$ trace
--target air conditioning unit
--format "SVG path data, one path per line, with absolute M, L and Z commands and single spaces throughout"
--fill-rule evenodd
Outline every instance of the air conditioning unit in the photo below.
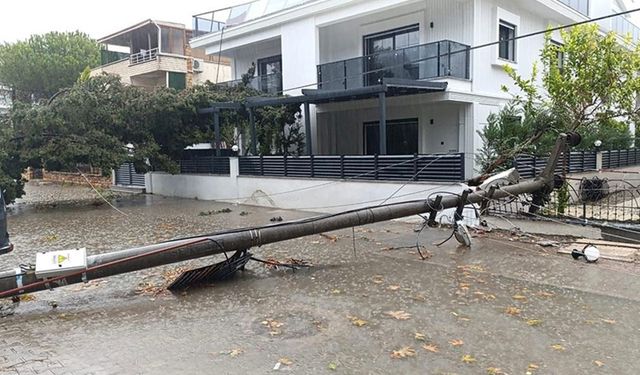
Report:
M 202 60 L 196 59 L 195 58 L 192 60 L 193 70 L 194 72 L 199 73 L 203 71 L 203 62 Z

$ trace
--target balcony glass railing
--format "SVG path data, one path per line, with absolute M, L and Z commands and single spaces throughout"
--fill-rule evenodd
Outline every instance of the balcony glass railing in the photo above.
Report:
M 129 53 L 113 51 L 105 50 L 100 50 L 101 64 L 102 65 L 104 65 L 123 60 L 127 59 L 129 57 Z
M 614 31 L 623 37 L 630 36 L 635 44 L 640 41 L 640 28 L 634 24 L 626 18 L 622 16 L 612 17 L 611 22 L 612 30 Z
M 377 53 L 360 57 L 318 65 L 317 69 L 318 89 L 348 89 L 380 84 L 384 77 L 416 80 L 443 77 L 453 77 L 465 79 L 469 79 L 470 47 L 461 43 L 446 40 L 437 42 Z
M 258 91 L 265 93 L 276 95 L 281 93 L 283 88 L 282 83 L 282 73 L 273 73 L 266 75 L 252 77 L 248 82 L 248 86 Z M 235 80 L 218 83 L 222 85 L 229 87 L 234 87 L 242 85 L 243 83 L 242 79 Z
M 586 16 L 589 16 L 590 14 L 589 10 L 590 0 L 557 0 L 560 2 L 581 13 Z

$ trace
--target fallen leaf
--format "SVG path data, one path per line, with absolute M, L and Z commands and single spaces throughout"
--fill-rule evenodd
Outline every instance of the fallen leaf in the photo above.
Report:
M 454 339 L 449 341 L 450 344 L 455 347 L 462 346 L 464 343 L 465 342 L 461 339 Z
M 410 297 L 412 300 L 420 302 L 424 302 L 426 301 L 426 297 L 424 295 L 420 294 L 416 294 L 416 295 Z
M 323 233 L 320 233 L 319 235 L 331 241 L 332 242 L 336 242 L 338 240 L 337 236 L 327 234 Z
M 396 291 L 400 289 L 401 287 L 398 285 L 391 285 L 386 288 L 391 291 Z
M 554 344 L 550 346 L 552 347 L 551 348 L 557 351 L 565 351 L 564 345 L 563 347 L 561 344 Z
M 414 357 L 416 355 L 416 351 L 411 347 L 404 347 L 400 349 L 392 351 L 391 356 L 392 358 L 397 359 L 401 359 L 410 357 Z
M 555 296 L 555 293 L 544 291 L 540 291 L 536 293 L 537 296 L 542 297 L 551 297 Z
M 372 277 L 372 281 L 376 284 L 382 284 L 384 281 L 384 277 L 381 275 L 376 275 Z
M 280 358 L 279 361 L 281 364 L 289 366 L 293 364 L 293 361 L 286 357 L 282 357 L 284 358 Z
M 421 347 L 427 351 L 434 353 L 438 353 L 439 351 L 439 350 L 438 346 L 432 343 L 428 343 L 430 344 L 425 344 Z
M 476 361 L 475 357 L 469 354 L 464 354 L 462 358 L 462 362 L 469 364 L 472 363 L 476 362 Z
M 334 294 L 340 294 L 341 292 L 341 290 L 339 289 L 335 289 L 331 290 L 331 293 Z
M 336 371 L 338 367 L 337 363 L 331 362 L 327 365 L 327 369 L 332 371 Z
M 21 303 L 22 302 L 27 302 L 36 300 L 36 297 L 32 294 L 23 294 L 18 297 Z
M 607 319 L 601 319 L 601 321 L 605 322 L 603 323 L 612 324 L 616 324 L 616 321 L 615 320 Z
M 596 366 L 601 367 L 605 365 L 604 362 L 597 360 L 596 360 L 593 362 Z
M 227 355 L 233 358 L 237 357 L 241 354 L 244 353 L 244 350 L 237 348 L 235 349 L 233 349 L 225 351 L 221 351 L 220 354 L 225 355 Z
M 515 316 L 520 314 L 521 312 L 521 310 L 520 309 L 516 307 L 510 306 L 505 309 L 505 313 L 509 315 Z
M 538 325 L 542 324 L 542 320 L 534 319 L 528 319 L 527 322 L 528 325 L 533 327 L 536 326 L 540 326 Z
M 535 364 L 531 363 L 528 365 L 528 369 L 534 370 L 539 369 L 539 366 Z
M 348 316 L 348 317 L 353 325 L 360 327 L 367 325 L 368 323 L 367 321 L 359 318 L 355 316 Z
M 285 324 L 273 319 L 267 319 L 263 321 L 260 323 L 270 330 L 269 331 L 270 335 L 274 336 L 279 335 L 283 332 L 279 329 Z
M 511 297 L 515 300 L 522 301 L 526 301 L 527 299 L 527 297 L 522 295 L 515 295 Z
M 491 367 L 487 368 L 487 374 L 490 375 L 505 375 L 505 373 L 499 368 L 494 367 Z
M 416 332 L 414 336 L 415 340 L 420 341 L 426 341 L 426 337 L 423 333 L 417 332 Z
M 406 320 L 410 319 L 411 315 L 411 314 L 401 310 L 399 311 L 391 311 L 385 312 L 385 314 L 397 320 Z

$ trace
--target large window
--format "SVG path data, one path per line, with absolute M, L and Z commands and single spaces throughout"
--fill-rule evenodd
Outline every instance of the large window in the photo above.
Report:
M 512 39 L 516 37 L 516 26 L 507 22 L 500 20 L 499 25 L 499 58 L 510 61 L 515 62 L 516 60 L 516 41 Z
M 390 77 L 409 78 L 403 77 L 402 54 L 398 55 L 392 52 L 393 51 L 417 45 L 419 44 L 419 25 L 416 24 L 379 33 L 368 35 L 363 37 L 364 53 L 367 57 L 365 63 L 365 71 L 370 73 L 365 75 L 365 85 L 381 84 L 383 77 Z M 410 77 L 416 79 L 418 77 Z
M 258 61 L 259 90 L 269 93 L 278 94 L 282 92 L 282 59 L 281 55 L 260 59 Z
M 418 118 L 414 119 L 407 119 L 387 121 L 386 132 L 387 138 L 386 142 L 387 150 L 387 154 L 394 155 L 409 155 L 418 153 Z M 379 133 L 379 122 L 368 122 L 364 124 L 364 142 L 365 154 L 370 155 L 380 154 L 379 142 L 380 138 Z

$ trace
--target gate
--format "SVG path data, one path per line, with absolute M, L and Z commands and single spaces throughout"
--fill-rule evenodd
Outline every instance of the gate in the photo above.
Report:
M 124 186 L 145 187 L 145 174 L 136 173 L 133 163 L 123 163 L 115 172 L 115 181 L 116 185 L 120 186 Z

